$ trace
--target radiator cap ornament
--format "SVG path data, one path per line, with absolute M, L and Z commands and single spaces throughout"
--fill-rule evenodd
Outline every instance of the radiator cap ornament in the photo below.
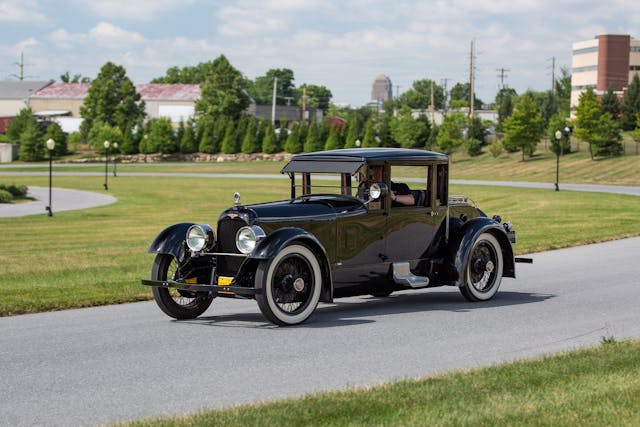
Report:
M 234 205 L 237 206 L 241 203 L 240 202 L 241 196 L 239 192 L 235 192 L 234 195 Z

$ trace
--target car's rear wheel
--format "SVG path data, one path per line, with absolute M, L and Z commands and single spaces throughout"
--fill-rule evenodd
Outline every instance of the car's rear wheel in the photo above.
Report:
M 256 297 L 260 310 L 267 319 L 276 324 L 285 326 L 298 324 L 304 322 L 314 311 L 319 301 L 322 284 L 322 277 L 320 265 L 316 256 L 308 247 L 298 244 L 293 244 L 283 248 L 273 259 L 263 261 L 259 264 L 256 274 L 256 288 L 260 290 Z
M 494 297 L 497 292 L 501 282 L 503 271 L 503 259 L 501 247 L 496 237 L 489 233 L 482 233 L 475 240 L 469 257 L 463 273 L 463 283 L 459 290 L 468 301 L 485 301 Z
M 197 317 L 204 313 L 211 304 L 213 299 L 210 295 L 171 288 L 157 287 L 152 287 L 154 299 L 162 311 L 169 316 L 178 319 L 192 319 Z M 174 256 L 167 254 L 158 254 L 155 259 L 152 269 L 152 280 L 174 280 L 178 279 L 178 263 Z

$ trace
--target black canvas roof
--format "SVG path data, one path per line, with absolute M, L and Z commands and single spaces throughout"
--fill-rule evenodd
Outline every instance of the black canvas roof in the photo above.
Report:
M 353 174 L 366 162 L 382 163 L 386 162 L 395 165 L 423 165 L 434 161 L 447 162 L 449 157 L 445 154 L 422 150 L 395 148 L 355 148 L 353 149 L 342 149 L 300 154 L 293 157 L 289 163 L 282 169 L 280 173 L 301 172 L 349 173 Z

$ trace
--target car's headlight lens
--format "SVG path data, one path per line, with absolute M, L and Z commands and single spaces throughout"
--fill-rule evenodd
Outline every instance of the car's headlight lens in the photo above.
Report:
M 257 245 L 257 243 L 265 237 L 265 233 L 260 227 L 256 226 L 246 226 L 239 229 L 236 235 L 236 245 L 239 251 L 244 254 L 248 254 L 252 252 Z
M 209 249 L 213 244 L 215 240 L 215 236 L 212 228 L 208 225 L 193 225 L 187 230 L 186 241 L 187 245 L 189 249 L 195 252 L 198 252 L 204 249 Z

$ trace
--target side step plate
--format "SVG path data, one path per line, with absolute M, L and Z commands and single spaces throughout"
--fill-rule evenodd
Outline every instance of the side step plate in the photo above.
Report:
M 418 276 L 413 275 L 410 270 L 410 266 L 409 262 L 402 262 L 398 263 L 393 263 L 393 279 L 395 283 L 402 285 L 408 286 L 412 288 L 419 288 L 428 286 L 429 282 L 428 277 Z

